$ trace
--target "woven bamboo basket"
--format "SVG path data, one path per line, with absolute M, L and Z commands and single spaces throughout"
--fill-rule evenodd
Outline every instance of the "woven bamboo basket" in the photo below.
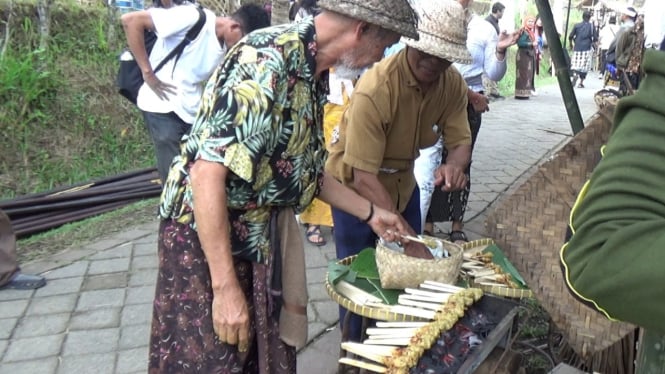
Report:
M 559 251 L 564 241 L 571 208 L 579 191 L 600 159 L 600 147 L 607 142 L 611 126 L 611 112 L 600 110 L 587 124 L 586 128 L 574 137 L 556 153 L 553 158 L 530 171 L 530 177 L 517 189 L 507 193 L 497 206 L 487 217 L 486 226 L 488 236 L 494 239 L 524 278 L 536 297 L 561 331 L 572 349 L 583 359 L 590 358 L 593 354 L 610 347 L 636 328 L 630 324 L 613 322 L 574 299 L 565 286 L 559 262 Z
M 427 280 L 450 284 L 455 284 L 459 276 L 461 267 L 463 260 L 463 251 L 460 245 L 434 237 L 422 235 L 422 238 L 437 241 L 449 252 L 450 256 L 443 258 L 437 258 L 428 260 L 408 256 L 395 250 L 391 249 L 390 244 L 385 244 L 379 241 L 376 246 L 376 262 L 380 278 L 381 286 L 386 289 L 404 289 L 408 287 L 415 288 Z

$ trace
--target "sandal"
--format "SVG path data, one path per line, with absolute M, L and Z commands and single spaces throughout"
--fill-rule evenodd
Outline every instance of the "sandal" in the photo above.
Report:
M 37 289 L 42 287 L 46 284 L 46 280 L 43 276 L 25 274 L 18 271 L 11 279 L 8 283 L 1 287 L 0 289 L 9 289 L 28 290 Z
M 319 225 L 309 225 L 307 226 L 306 235 L 307 241 L 312 244 L 316 246 L 323 246 L 327 243 L 325 239 L 323 237 Z
M 454 230 L 449 233 L 449 237 L 450 241 L 456 243 L 456 244 L 460 244 L 459 242 L 465 243 L 469 241 L 466 235 L 463 231 L 458 230 Z

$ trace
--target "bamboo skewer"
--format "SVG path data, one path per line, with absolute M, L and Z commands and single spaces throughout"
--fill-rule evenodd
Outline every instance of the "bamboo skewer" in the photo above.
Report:
M 353 359 L 344 357 L 339 359 L 338 362 L 344 364 L 353 366 L 372 371 L 378 373 L 386 373 L 387 369 L 386 367 L 378 365 L 367 363 L 363 361 Z
M 416 295 L 421 296 L 428 297 L 432 299 L 432 301 L 440 302 L 441 303 L 447 301 L 450 295 L 450 294 L 435 292 L 428 291 L 420 289 L 405 288 L 405 292 L 408 294 Z
M 363 344 L 378 345 L 387 345 L 408 346 L 411 341 L 411 337 L 401 338 L 388 338 L 382 339 L 376 338 L 370 338 L 363 341 Z
M 392 328 L 390 327 L 399 328 L 420 327 L 424 326 L 428 324 L 428 322 L 409 322 L 399 321 L 391 322 L 377 321 L 376 324 L 377 327 Z
M 417 301 L 406 298 L 404 298 L 400 296 L 399 299 L 399 304 L 407 306 L 410 306 L 422 308 L 427 310 L 431 310 L 436 311 L 442 308 L 442 304 L 437 304 L 426 302 Z
M 390 308 L 391 312 L 404 314 L 412 316 L 426 319 L 431 320 L 435 317 L 436 313 L 435 311 L 431 311 L 405 306 L 400 305 L 396 305 Z
M 375 327 L 377 328 L 367 328 L 366 332 L 368 336 L 369 335 L 384 336 L 389 335 L 393 336 L 396 335 L 403 336 L 406 334 L 410 334 L 407 336 L 412 336 L 418 329 L 418 327 L 404 328 L 381 328 Z
M 429 348 L 442 331 L 452 328 L 457 319 L 462 317 L 467 306 L 482 297 L 482 291 L 478 289 L 465 289 L 436 282 L 420 285 L 427 286 L 434 291 L 427 291 L 420 289 L 407 289 L 405 294 L 398 296 L 399 304 L 390 307 L 390 311 L 428 319 L 436 322 L 378 322 L 376 328 L 369 328 L 365 331 L 369 336 L 362 344 L 350 342 L 342 343 L 342 349 L 359 356 L 372 362 L 343 358 L 338 362 L 379 373 L 392 372 L 406 372 L 415 365 L 424 351 Z
M 426 280 L 422 285 L 421 283 L 421 287 L 425 287 L 425 285 L 435 287 L 443 291 L 446 291 L 450 293 L 456 293 L 460 291 L 465 290 L 465 288 L 456 286 L 449 284 L 433 281 Z
M 346 297 L 350 300 L 359 305 L 365 305 L 369 303 L 382 304 L 382 300 L 379 298 L 349 283 L 343 280 L 342 280 L 337 283 L 336 288 L 339 293 Z
M 359 354 L 356 352 L 362 351 L 371 353 L 375 355 L 388 357 L 392 355 L 395 350 L 400 348 L 396 346 L 382 345 L 368 345 L 360 343 L 352 342 L 342 342 L 341 348 L 347 351 L 355 354 Z

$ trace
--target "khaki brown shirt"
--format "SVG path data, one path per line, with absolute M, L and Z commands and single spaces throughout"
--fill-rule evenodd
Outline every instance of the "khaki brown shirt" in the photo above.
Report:
M 353 181 L 353 168 L 378 175 L 379 180 L 390 194 L 394 205 L 400 212 L 404 210 L 416 186 L 416 181 L 413 173 L 414 161 L 419 156 L 419 149 L 433 146 L 441 134 L 448 149 L 461 145 L 471 145 L 471 138 L 467 115 L 467 86 L 459 72 L 450 66 L 438 81 L 424 93 L 408 66 L 405 49 L 379 62 L 362 76 L 355 89 L 349 105 L 340 122 L 338 136 L 333 136 L 330 147 L 330 151 L 325 170 L 346 185 Z

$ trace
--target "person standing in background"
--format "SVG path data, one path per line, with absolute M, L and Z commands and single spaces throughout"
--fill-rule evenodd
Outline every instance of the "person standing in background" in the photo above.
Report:
M 537 50 L 538 44 L 537 37 L 535 33 L 535 26 L 536 18 L 533 16 L 526 16 L 523 21 L 523 25 L 519 32 L 519 37 L 517 42 L 518 50 L 516 57 L 516 65 L 515 98 L 525 100 L 529 99 L 532 94 L 534 87 L 533 88 L 537 57 Z
M 298 21 L 306 17 L 310 16 L 314 16 L 318 14 L 320 10 L 317 6 L 317 0 L 300 0 L 296 3 L 297 9 L 295 13 L 294 21 Z
M 200 103 L 203 86 L 222 59 L 228 48 L 233 45 L 246 34 L 256 29 L 270 26 L 270 20 L 263 7 L 255 4 L 244 5 L 229 17 L 216 17 L 212 11 L 204 8 L 205 22 L 195 39 L 188 44 L 178 58 L 171 58 L 157 73 L 153 70 L 184 38 L 189 30 L 198 22 L 200 16 L 195 4 L 182 0 L 175 0 L 162 5 L 161 1 L 155 1 L 156 6 L 147 10 L 126 13 L 121 18 L 129 48 L 143 74 L 144 83 L 140 88 L 137 99 L 137 106 L 142 111 L 145 125 L 154 143 L 158 173 L 163 184 L 167 178 L 169 169 L 174 157 L 179 154 L 179 146 L 182 136 L 190 130 Z M 153 30 L 158 37 L 149 56 L 145 47 L 144 34 L 145 30 Z
M 626 76 L 628 83 L 622 82 L 627 86 L 629 82 L 631 87 L 626 87 L 626 93 L 630 93 L 634 90 L 638 90 L 640 83 L 642 74 L 641 65 L 644 52 L 644 42 L 645 38 L 644 31 L 644 20 L 642 16 L 637 16 L 632 28 L 620 34 L 616 44 L 616 66 L 620 74 L 623 72 Z
M 4 211 L 0 210 L 0 290 L 9 289 L 30 290 L 42 287 L 46 284 L 46 279 L 42 276 L 27 274 L 21 272 L 17 262 L 17 252 L 16 237 L 10 219 Z
M 607 52 L 619 29 L 619 27 L 616 23 L 616 16 L 611 16 L 606 24 L 600 30 L 598 39 L 600 52 L 600 70 L 599 79 L 602 79 L 605 74 L 606 68 L 606 56 Z
M 584 88 L 584 80 L 586 79 L 588 71 L 591 70 L 593 49 L 594 44 L 597 40 L 597 37 L 594 26 L 590 23 L 591 13 L 588 11 L 584 11 L 582 17 L 582 22 L 575 24 L 568 37 L 573 53 L 571 64 L 571 69 L 574 74 L 572 81 L 573 87 L 579 78 L 578 88 Z
M 650 49 L 658 49 L 662 41 L 665 37 L 665 2 L 662 0 L 646 0 L 642 8 L 644 15 L 645 44 L 645 48 Z
M 499 22 L 503 18 L 505 7 L 501 2 L 497 2 L 492 5 L 491 12 L 485 19 L 488 22 L 493 26 L 498 36 L 501 32 Z M 497 82 L 492 80 L 485 74 L 483 74 L 483 85 L 489 98 L 496 100 L 504 99 L 505 97 L 500 94 L 498 87 Z

